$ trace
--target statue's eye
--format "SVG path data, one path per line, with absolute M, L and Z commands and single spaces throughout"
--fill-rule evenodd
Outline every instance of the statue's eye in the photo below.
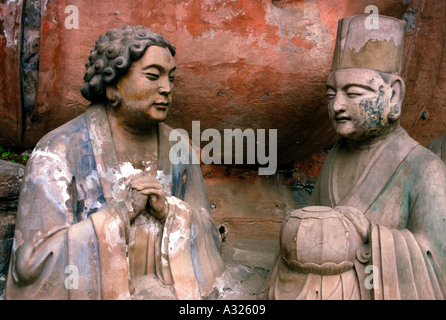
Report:
M 153 80 L 154 81 L 159 79 L 159 74 L 148 72 L 150 73 L 144 73 L 146 77 L 150 80 Z
M 327 94 L 327 98 L 330 100 L 332 100 L 336 97 L 336 93 L 334 92 L 328 92 Z
M 346 94 L 348 95 L 347 96 L 350 98 L 354 98 L 362 96 L 362 93 L 356 92 L 350 92 Z
M 359 86 L 351 86 L 345 90 L 345 92 L 348 98 L 353 98 L 351 99 L 357 98 L 362 96 L 374 94 L 375 91 L 372 88 Z
M 169 80 L 170 82 L 174 82 L 175 78 L 175 70 L 171 70 L 169 74 Z

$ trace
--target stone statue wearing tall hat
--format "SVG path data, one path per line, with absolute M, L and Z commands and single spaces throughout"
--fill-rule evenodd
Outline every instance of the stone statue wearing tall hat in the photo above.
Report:
M 280 249 L 263 294 L 270 299 L 375 299 L 379 300 L 420 299 L 444 299 L 446 295 L 446 167 L 440 158 L 413 140 L 400 125 L 405 86 L 400 74 L 404 40 L 404 22 L 391 17 L 379 16 L 379 29 L 367 29 L 366 20 L 367 14 L 340 19 L 332 67 L 327 83 L 328 109 L 330 118 L 339 138 L 327 157 L 310 200 L 309 206 L 292 212 L 283 224 L 280 233 Z

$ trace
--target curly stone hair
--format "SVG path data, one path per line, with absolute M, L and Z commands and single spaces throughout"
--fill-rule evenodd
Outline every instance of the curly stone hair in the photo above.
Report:
M 140 59 L 151 45 L 156 45 L 161 47 L 168 48 L 172 55 L 175 56 L 175 47 L 166 39 L 160 34 L 156 34 L 150 30 L 141 26 L 131 26 L 127 25 L 121 28 L 110 29 L 106 34 L 99 37 L 90 53 L 89 60 L 86 64 L 86 71 L 84 77 L 85 82 L 81 89 L 81 93 L 83 97 L 92 102 L 107 102 L 105 86 L 116 84 L 122 76 L 128 72 L 133 62 Z

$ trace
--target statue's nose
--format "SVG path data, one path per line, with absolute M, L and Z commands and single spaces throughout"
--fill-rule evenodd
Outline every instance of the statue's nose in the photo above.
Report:
M 332 108 L 335 113 L 340 113 L 344 111 L 346 111 L 347 108 L 346 107 L 345 100 L 343 96 L 344 95 L 337 93 L 332 103 Z
M 168 77 L 160 77 L 160 80 L 159 93 L 165 96 L 169 95 L 172 91 L 172 83 L 170 82 Z

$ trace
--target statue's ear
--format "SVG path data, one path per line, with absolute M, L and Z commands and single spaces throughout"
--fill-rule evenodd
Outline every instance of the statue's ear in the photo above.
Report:
M 399 76 L 393 76 L 390 80 L 390 87 L 391 93 L 390 104 L 391 110 L 389 114 L 389 121 L 394 122 L 400 119 L 402 112 L 402 107 L 404 99 L 405 93 L 405 85 L 403 79 Z
M 115 108 L 119 107 L 121 103 L 121 95 L 120 95 L 116 86 L 117 85 L 108 85 L 106 88 L 106 94 L 107 100 L 110 105 Z

